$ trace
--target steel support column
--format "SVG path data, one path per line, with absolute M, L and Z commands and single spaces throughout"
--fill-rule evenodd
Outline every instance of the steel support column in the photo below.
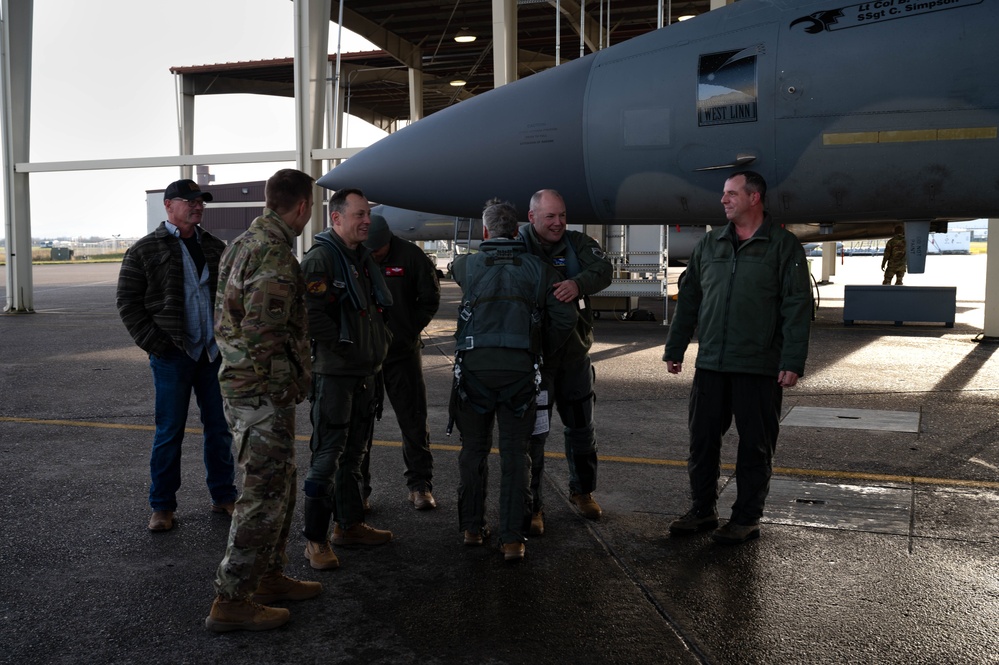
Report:
M 492 0 L 493 38 L 494 78 L 494 89 L 517 79 L 517 9 L 516 0 Z
M 990 306 L 991 303 L 999 301 L 999 246 L 996 252 L 987 251 L 986 266 L 986 280 L 984 316 L 984 328 L 983 335 L 986 340 L 993 341 L 999 341 L 999 308 Z M 990 218 L 988 222 L 989 239 L 987 249 L 993 239 L 999 240 L 999 218 Z
M 23 313 L 34 311 L 31 253 L 31 236 L 29 176 L 27 172 L 19 173 L 15 171 L 15 164 L 29 161 L 31 71 L 33 0 L 2 0 L 0 22 L 0 77 L 3 81 L 2 98 L 3 177 L 5 189 L 6 273 L 7 285 L 4 312 Z
M 331 0 L 295 0 L 295 40 L 294 81 L 296 116 L 296 164 L 298 169 L 317 178 L 323 174 L 321 159 L 313 159 L 312 150 L 321 148 L 324 136 L 324 120 Z M 314 190 L 315 203 L 312 213 L 312 218 L 299 240 L 300 256 L 311 247 L 313 236 L 325 227 L 323 200 L 323 190 L 317 186 Z

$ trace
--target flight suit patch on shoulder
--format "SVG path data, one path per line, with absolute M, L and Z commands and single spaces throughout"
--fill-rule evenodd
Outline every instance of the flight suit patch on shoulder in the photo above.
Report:
M 306 284 L 307 292 L 312 295 L 321 295 L 327 292 L 327 285 L 325 276 L 320 278 L 310 279 Z

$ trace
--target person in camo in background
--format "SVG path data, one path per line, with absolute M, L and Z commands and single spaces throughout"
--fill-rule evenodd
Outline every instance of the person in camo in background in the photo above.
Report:
M 181 451 L 191 394 L 195 394 L 201 415 L 206 479 L 211 498 L 211 512 L 231 515 L 236 495 L 231 435 L 225 419 L 217 376 L 221 361 L 213 330 L 213 311 L 218 279 L 218 265 L 226 244 L 200 228 L 206 202 L 214 198 L 190 179 L 173 181 L 163 193 L 167 220 L 133 245 L 124 255 L 119 275 L 116 303 L 121 319 L 138 346 L 148 353 L 155 389 L 155 431 L 150 458 L 149 501 L 152 511 L 147 529 L 154 532 L 169 532 L 174 526 L 177 496 L 181 483 Z
M 418 511 L 437 508 L 432 492 L 433 458 L 430 448 L 430 434 L 427 418 L 427 396 L 422 367 L 422 348 L 421 333 L 437 312 L 440 302 L 440 287 L 435 265 L 420 247 L 393 234 L 384 217 L 372 213 L 368 237 L 362 244 L 372 251 L 372 257 L 380 269 L 392 296 L 393 304 L 388 312 L 387 323 L 392 335 L 392 342 L 382 368 L 382 385 L 391 402 L 402 434 L 406 481 L 409 490 L 408 499 Z M 363 461 L 365 508 L 369 510 L 371 437 Z
M 903 225 L 897 225 L 894 229 L 895 235 L 887 241 L 882 259 L 881 268 L 884 272 L 883 285 L 890 285 L 894 276 L 896 285 L 902 285 L 907 266 L 907 251 Z
M 321 592 L 321 583 L 290 579 L 283 572 L 287 559 L 285 551 L 296 504 L 295 407 L 306 398 L 311 378 L 304 282 L 292 247 L 311 217 L 313 202 L 313 177 L 291 168 L 275 172 L 265 185 L 266 209 L 230 246 L 222 257 L 216 309 L 216 334 L 223 358 L 220 382 L 226 413 L 237 443 L 239 465 L 244 473 L 243 491 L 236 502 L 225 556 L 218 567 L 214 586 L 217 595 L 205 623 L 209 631 L 267 630 L 285 624 L 290 618 L 289 610 L 257 604 L 313 598 Z

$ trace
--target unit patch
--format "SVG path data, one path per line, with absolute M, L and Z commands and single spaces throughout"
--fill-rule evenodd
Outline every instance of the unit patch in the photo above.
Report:
M 405 268 L 402 266 L 384 266 L 384 275 L 387 277 L 405 277 Z
M 317 279 L 308 281 L 306 285 L 308 293 L 314 295 L 321 295 L 327 292 L 327 286 L 326 279 L 323 277 Z
M 289 297 L 291 292 L 290 287 L 286 284 L 275 282 L 268 282 L 265 288 L 262 312 L 262 318 L 266 321 L 276 323 L 282 323 L 288 318 L 288 309 Z

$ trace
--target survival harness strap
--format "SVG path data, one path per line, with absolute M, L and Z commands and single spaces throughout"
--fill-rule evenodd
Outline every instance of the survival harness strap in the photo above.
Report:
M 513 300 L 518 301 L 531 308 L 531 327 L 541 326 L 541 313 L 536 304 L 544 297 L 544 283 L 539 279 L 539 290 L 533 303 L 519 295 L 506 294 L 497 296 L 479 297 L 475 295 L 480 277 L 474 263 L 469 263 L 466 278 L 469 294 L 462 304 L 459 313 L 460 322 L 467 322 L 472 318 L 474 308 L 481 303 L 504 300 Z M 493 402 L 506 403 L 513 409 L 515 417 L 523 416 L 540 388 L 542 357 L 540 353 L 535 353 L 534 372 L 525 375 L 523 379 L 492 395 Z M 480 414 L 487 413 L 493 409 L 479 405 L 470 399 L 465 388 L 466 382 L 481 394 L 486 395 L 492 391 L 471 373 L 462 371 L 463 350 L 457 350 L 454 367 L 454 388 L 462 400 L 469 403 L 472 408 Z M 487 268 L 498 265 L 522 266 L 521 257 L 511 250 L 500 249 L 486 257 L 484 263 Z M 532 397 L 520 405 L 513 405 L 510 400 L 532 382 L 536 388 Z

